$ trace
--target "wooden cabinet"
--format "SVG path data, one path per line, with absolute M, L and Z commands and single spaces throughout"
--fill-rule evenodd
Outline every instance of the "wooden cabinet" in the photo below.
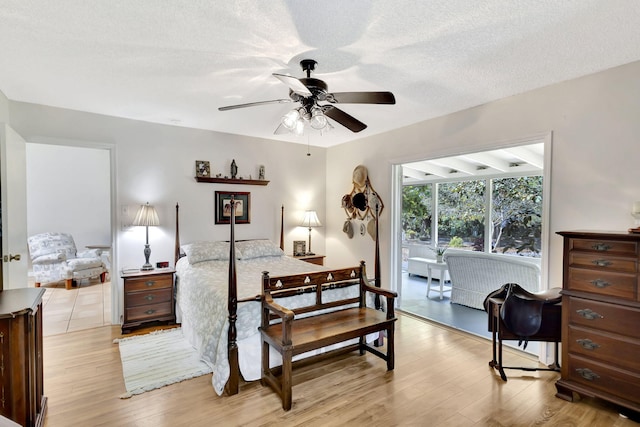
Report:
M 3 290 L 0 295 L 0 415 L 10 419 L 23 426 L 43 426 L 48 398 L 44 397 L 43 378 L 42 301 L 45 288 L 25 288 L 23 289 Z
M 626 233 L 577 231 L 557 233 L 564 237 L 562 340 L 562 378 L 556 382 L 557 397 L 572 401 L 574 393 L 600 398 L 640 412 L 640 304 L 638 264 L 640 260 L 640 235 Z
M 303 255 L 299 256 L 294 256 L 295 259 L 297 259 L 310 263 L 318 265 L 324 265 L 324 260 L 325 256 L 323 255 Z
M 128 333 L 132 327 L 136 327 L 148 322 L 164 321 L 175 322 L 174 285 L 174 269 L 163 269 L 161 270 L 141 271 L 133 273 L 124 273 L 120 276 L 124 279 L 124 316 L 122 328 L 122 333 Z

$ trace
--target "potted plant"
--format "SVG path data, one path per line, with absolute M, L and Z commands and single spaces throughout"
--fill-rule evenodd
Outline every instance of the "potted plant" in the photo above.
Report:
M 446 249 L 446 247 L 437 246 L 433 248 L 433 250 L 436 255 L 436 261 L 440 263 L 441 262 L 443 262 L 443 255 Z

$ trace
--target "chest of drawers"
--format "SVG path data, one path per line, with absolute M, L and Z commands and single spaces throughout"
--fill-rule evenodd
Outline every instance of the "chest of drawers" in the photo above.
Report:
M 558 398 L 573 401 L 573 393 L 600 398 L 640 412 L 640 304 L 639 287 L 640 235 L 610 232 L 569 231 L 557 233 L 564 237 L 563 271 L 562 365 L 561 378 L 556 384 Z
M 175 322 L 174 285 L 174 269 L 165 269 L 122 274 L 124 281 L 124 316 L 122 328 L 123 333 L 129 332 L 131 328 L 150 322 L 164 321 Z

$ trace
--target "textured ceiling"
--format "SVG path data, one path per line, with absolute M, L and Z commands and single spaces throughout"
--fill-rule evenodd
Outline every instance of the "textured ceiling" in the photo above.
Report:
M 640 0 L 519 0 L 363 1 L 241 0 L 237 1 L 187 0 L 162 1 L 156 0 L 62 0 L 50 1 L 0 0 L 0 89 L 9 99 L 148 121 L 323 146 L 329 146 L 361 138 L 640 59 Z M 339 107 L 369 126 L 357 135 L 334 123 L 335 128 L 321 137 L 315 130 L 301 137 L 273 134 L 283 114 L 290 110 L 293 104 L 273 104 L 222 112 L 217 107 L 232 104 L 287 98 L 289 88 L 270 74 L 277 72 L 303 77 L 298 61 L 309 57 L 319 62 L 314 76 L 327 82 L 330 91 L 393 91 L 397 105 L 365 105 L 343 104 Z

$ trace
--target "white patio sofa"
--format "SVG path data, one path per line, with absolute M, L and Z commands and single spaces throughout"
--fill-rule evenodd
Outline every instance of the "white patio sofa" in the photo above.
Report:
M 450 302 L 478 309 L 484 310 L 483 303 L 487 295 L 507 283 L 516 283 L 533 293 L 540 290 L 541 277 L 540 258 L 523 257 L 499 254 L 493 254 L 455 249 L 447 249 L 444 254 L 444 260 L 447 264 L 452 288 Z
M 407 263 L 407 271 L 409 275 L 413 275 L 427 277 L 427 260 L 435 260 L 436 256 L 434 251 L 426 245 L 422 244 L 411 244 L 408 246 L 409 252 Z

